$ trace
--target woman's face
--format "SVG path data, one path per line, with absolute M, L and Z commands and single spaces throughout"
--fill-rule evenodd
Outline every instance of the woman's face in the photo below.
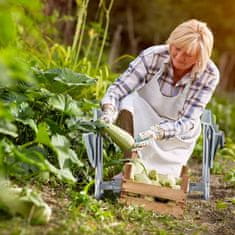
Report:
M 170 55 L 172 63 L 174 68 L 178 70 L 188 70 L 194 66 L 197 61 L 197 55 L 192 55 L 187 53 L 185 49 L 178 47 L 174 45 L 170 45 Z

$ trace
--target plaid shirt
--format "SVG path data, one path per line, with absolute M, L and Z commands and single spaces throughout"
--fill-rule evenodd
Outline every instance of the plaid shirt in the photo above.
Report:
M 145 50 L 132 62 L 130 64 L 128 68 L 108 89 L 104 97 L 101 102 L 101 104 L 112 104 L 117 110 L 119 106 L 120 100 L 129 94 L 139 89 L 152 79 L 155 74 L 162 68 L 162 73 L 158 80 L 162 94 L 169 97 L 173 97 L 182 91 L 187 83 L 191 82 L 190 88 L 182 111 L 178 120 L 166 120 L 160 123 L 160 127 L 164 130 L 165 138 L 183 135 L 188 131 L 194 127 L 195 123 L 199 120 L 204 108 L 210 100 L 213 93 L 219 81 L 219 71 L 213 62 L 210 59 L 205 70 L 201 73 L 194 73 L 190 72 L 185 74 L 175 85 L 173 81 L 173 70 L 170 59 L 169 48 L 167 45 L 160 45 L 151 47 Z

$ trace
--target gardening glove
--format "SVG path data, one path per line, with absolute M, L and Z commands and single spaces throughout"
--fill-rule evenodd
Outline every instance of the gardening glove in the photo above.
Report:
M 114 123 L 117 117 L 117 113 L 112 106 L 108 106 L 108 107 L 103 109 L 100 119 L 101 120 L 107 123 Z
M 157 125 L 153 125 L 155 126 L 151 126 L 149 130 L 139 133 L 137 137 L 135 139 L 135 149 L 141 149 L 149 145 L 150 145 L 151 142 L 155 140 L 159 140 L 163 139 L 164 135 L 164 130 Z

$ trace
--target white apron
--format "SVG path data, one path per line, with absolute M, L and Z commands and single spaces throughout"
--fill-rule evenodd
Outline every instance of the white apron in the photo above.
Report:
M 136 137 L 140 132 L 149 130 L 152 125 L 158 124 L 163 120 L 167 119 L 173 122 L 179 119 L 179 111 L 182 111 L 191 84 L 191 80 L 186 85 L 183 92 L 173 97 L 169 97 L 165 96 L 161 93 L 159 84 L 157 80 L 162 73 L 160 70 L 151 80 L 136 92 L 129 95 L 122 100 L 120 104 L 120 110 L 123 109 L 129 110 L 133 115 L 134 119 L 134 137 Z M 152 143 L 138 152 L 141 160 L 147 169 L 147 170 L 156 169 L 158 173 L 172 175 L 178 177 L 180 176 L 182 166 L 186 164 L 192 153 L 197 139 L 200 134 L 201 129 L 200 120 L 198 121 L 192 130 L 188 131 L 187 134 L 170 138 L 165 140 L 152 141 Z

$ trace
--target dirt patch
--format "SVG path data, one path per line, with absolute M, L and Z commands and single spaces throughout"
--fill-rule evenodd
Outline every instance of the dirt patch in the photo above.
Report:
M 206 230 L 201 234 L 212 234 L 235 235 L 235 206 L 231 199 L 235 197 L 235 192 L 234 188 L 227 186 L 225 182 L 223 182 L 223 177 L 218 175 L 211 175 L 211 181 L 210 179 L 211 186 L 210 199 L 207 201 L 202 199 L 199 195 L 188 197 L 187 204 L 186 213 L 186 217 L 191 217 L 195 223 L 202 226 Z M 201 168 L 200 164 L 190 165 L 192 176 L 195 182 L 199 182 L 201 177 Z

